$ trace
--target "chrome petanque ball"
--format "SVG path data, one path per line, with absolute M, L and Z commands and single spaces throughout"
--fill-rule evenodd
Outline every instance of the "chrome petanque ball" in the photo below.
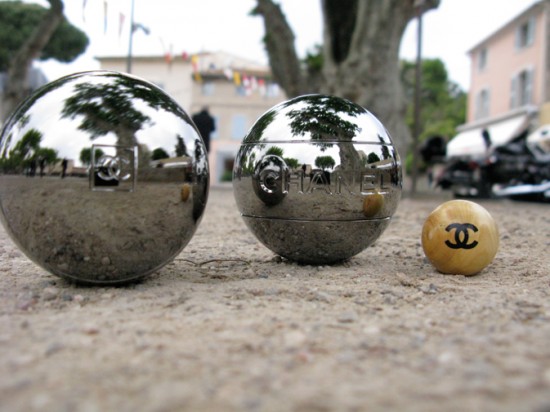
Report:
M 179 254 L 192 237 L 201 219 L 208 198 L 209 176 L 206 149 L 198 131 L 186 112 L 161 89 L 139 78 L 115 72 L 95 71 L 74 74 L 54 81 L 40 89 L 18 107 L 7 121 L 0 135 L 0 202 L 3 224 L 14 241 L 30 259 L 50 272 L 63 278 L 91 284 L 119 284 L 139 279 L 161 268 Z
M 307 264 L 330 264 L 347 259 L 362 251 L 375 241 L 385 229 L 398 206 L 402 187 L 401 163 L 398 154 L 386 129 L 374 115 L 360 106 L 342 98 L 323 95 L 305 95 L 284 102 L 272 108 L 257 120 L 245 137 L 236 157 L 233 173 L 234 195 L 241 214 L 248 227 L 263 244 L 274 252 L 290 260 Z

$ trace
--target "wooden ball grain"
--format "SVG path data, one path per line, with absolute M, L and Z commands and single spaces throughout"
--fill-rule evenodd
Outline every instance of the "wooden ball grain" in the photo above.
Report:
M 493 218 L 487 210 L 478 204 L 470 201 L 462 200 L 454 200 L 443 203 L 438 207 L 427 217 L 422 230 L 422 245 L 425 255 L 439 272 L 448 274 L 471 275 L 478 273 L 492 262 L 498 250 L 499 244 L 499 234 L 497 225 Z

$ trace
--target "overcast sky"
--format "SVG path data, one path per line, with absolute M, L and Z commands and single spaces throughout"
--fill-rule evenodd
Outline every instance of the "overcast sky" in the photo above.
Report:
M 135 0 L 134 20 L 150 29 L 149 35 L 139 30 L 134 35 L 133 54 L 153 54 L 162 55 L 170 51 L 176 55 L 201 51 L 225 51 L 261 62 L 267 61 L 261 40 L 264 32 L 261 18 L 248 16 L 256 0 Z M 445 63 L 451 79 L 466 90 L 469 86 L 470 69 L 467 51 L 481 40 L 533 4 L 537 0 L 442 0 L 441 5 L 437 10 L 426 13 L 423 20 L 423 57 L 440 57 Z M 86 32 L 91 41 L 88 51 L 74 63 L 66 66 L 51 61 L 42 65 L 49 80 L 78 71 L 100 68 L 93 56 L 118 55 L 127 55 L 132 0 L 65 0 L 65 14 L 72 23 Z M 320 0 L 279 0 L 296 36 L 296 45 L 301 56 L 321 42 L 322 30 Z M 416 54 L 416 19 L 407 28 L 401 47 L 401 56 L 414 61 Z M 49 5 L 44 1 L 36 1 L 45 6 Z

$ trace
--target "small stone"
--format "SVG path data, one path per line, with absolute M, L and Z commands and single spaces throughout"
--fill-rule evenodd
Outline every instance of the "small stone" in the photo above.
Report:
M 352 323 L 358 320 L 358 316 L 356 312 L 345 312 L 341 314 L 340 314 L 338 318 L 338 322 L 343 323 Z
M 317 291 L 312 298 L 312 300 L 320 301 L 322 302 L 329 303 L 333 301 L 333 296 L 325 292 L 319 291 Z
M 99 333 L 99 328 L 96 326 L 92 324 L 87 324 L 89 325 L 84 325 L 84 327 L 82 329 L 83 333 L 87 334 L 88 335 L 94 335 Z
M 55 287 L 48 287 L 44 289 L 42 293 L 42 298 L 46 301 L 48 301 L 56 299 L 59 294 L 59 289 L 58 289 Z
M 58 342 L 54 342 L 47 347 L 45 351 L 45 356 L 50 356 L 60 351 L 65 347 L 62 343 Z
M 306 334 L 299 330 L 293 330 L 284 335 L 284 343 L 286 348 L 290 349 L 299 347 L 303 345 L 306 340 Z
M 101 259 L 101 264 L 105 266 L 110 265 L 111 263 L 110 257 L 106 256 Z

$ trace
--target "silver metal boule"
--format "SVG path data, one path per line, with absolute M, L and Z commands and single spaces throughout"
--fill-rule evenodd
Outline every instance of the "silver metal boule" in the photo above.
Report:
M 200 221 L 208 198 L 209 176 L 206 149 L 198 131 L 186 112 L 161 89 L 139 78 L 115 72 L 95 71 L 74 74 L 49 83 L 20 105 L 7 121 L 0 137 L 0 196 L 1 216 L 6 230 L 27 256 L 47 270 L 64 278 L 92 284 L 118 284 L 138 279 L 157 270 L 172 260 L 191 239 Z
M 236 202 L 246 224 L 262 243 L 277 254 L 294 261 L 311 264 L 334 263 L 356 255 L 375 241 L 387 226 L 399 203 L 402 186 L 402 176 L 400 159 L 388 132 L 375 116 L 360 106 L 341 98 L 323 95 L 305 95 L 284 102 L 274 107 L 259 118 L 245 137 L 236 158 L 233 173 L 233 185 Z

